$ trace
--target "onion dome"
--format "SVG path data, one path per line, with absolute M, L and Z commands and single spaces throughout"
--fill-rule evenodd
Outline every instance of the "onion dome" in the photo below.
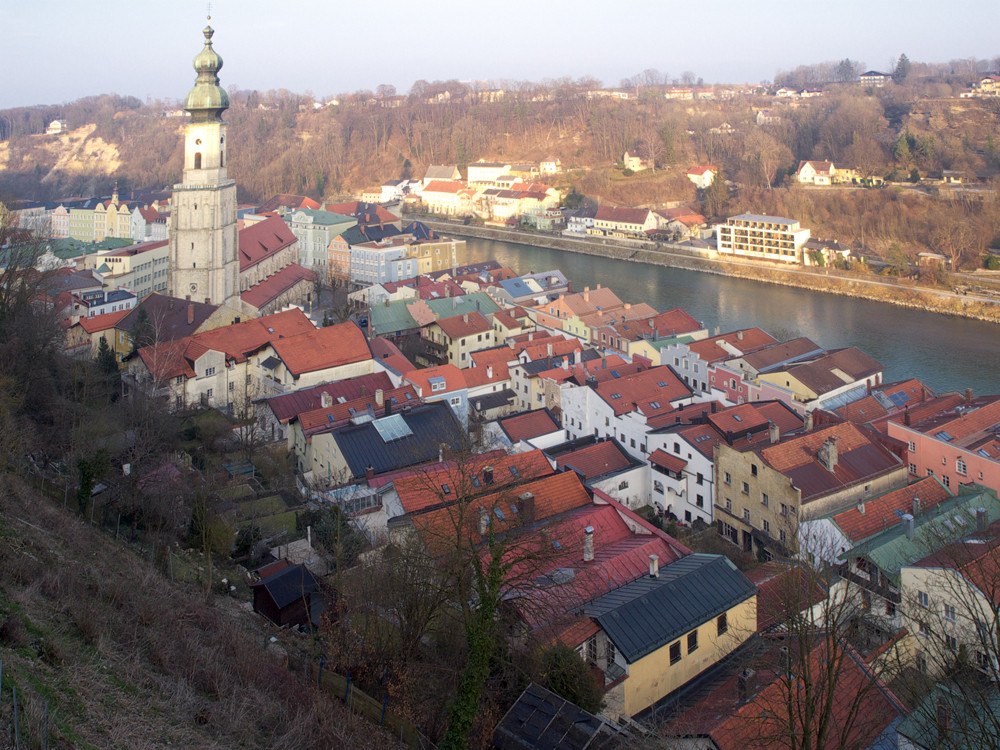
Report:
M 194 59 L 193 66 L 198 75 L 194 86 L 188 93 L 184 102 L 184 109 L 190 112 L 194 121 L 220 120 L 222 112 L 229 108 L 229 96 L 219 84 L 218 72 L 223 66 L 223 59 L 213 48 L 211 39 L 215 31 L 207 25 L 203 31 L 205 38 L 205 47 Z

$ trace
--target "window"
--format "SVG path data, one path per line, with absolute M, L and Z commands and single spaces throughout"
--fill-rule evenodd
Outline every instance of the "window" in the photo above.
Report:
M 696 503 L 697 507 L 702 508 L 704 507 L 704 499 L 703 495 L 697 495 L 696 498 Z
M 233 382 L 229 382 L 228 385 L 228 390 L 232 393 L 235 389 L 235 383 Z
M 953 652 L 958 652 L 958 646 L 957 637 L 950 635 L 945 635 L 945 644 L 948 649 Z
M 749 484 L 743 481 L 742 486 L 742 493 L 745 495 L 749 495 Z
M 634 449 L 636 446 L 636 444 L 635 439 L 630 439 L 630 447 Z
M 917 467 L 914 463 L 910 463 L 909 466 L 909 472 L 912 476 L 917 474 Z
M 673 665 L 677 663 L 681 660 L 681 641 L 677 641 L 670 645 L 669 650 L 670 664 Z
M 680 455 L 680 446 L 678 442 L 674 442 L 673 445 L 673 452 L 678 455 Z
M 698 649 L 698 631 L 694 630 L 689 633 L 687 637 L 687 652 L 690 654 Z
M 763 519 L 763 529 L 765 533 L 769 534 L 770 532 L 770 526 L 769 521 L 765 519 L 764 521 Z
M 786 544 L 787 542 L 787 535 L 785 530 L 781 529 L 779 531 L 779 540 L 782 544 Z
M 756 464 L 751 464 L 751 473 L 754 477 L 758 476 L 758 468 Z
M 916 446 L 914 441 L 909 441 L 908 446 L 909 451 L 915 451 Z
M 725 472 L 724 475 L 724 481 L 726 485 L 730 485 L 731 483 L 731 476 L 729 472 Z
M 183 384 L 184 380 L 184 375 L 180 375 L 175 378 L 175 384 L 179 385 Z
M 214 393 L 214 389 L 210 388 L 206 390 L 206 398 L 210 400 L 211 399 L 213 398 Z
M 717 617 L 717 635 L 722 635 L 728 631 L 727 613 L 723 613 Z
M 616 657 L 616 649 L 614 644 L 609 638 L 606 642 L 606 661 L 608 666 L 612 665 L 615 661 Z
M 932 631 L 929 625 L 923 620 L 919 620 L 919 630 L 920 634 L 926 636 L 930 636 Z
M 944 613 L 945 619 L 953 623 L 955 622 L 956 615 L 956 611 L 954 605 L 944 604 Z
M 943 475 L 942 477 L 942 481 L 945 487 L 950 487 L 950 479 L 948 475 Z
M 629 485 L 629 483 L 627 480 L 623 480 L 623 481 L 619 483 L 618 488 L 620 490 L 624 490 L 628 489 Z
M 780 505 L 780 515 L 784 517 L 788 516 L 788 507 L 786 504 L 782 503 Z
M 749 524 L 751 523 L 751 513 L 749 509 L 745 508 L 743 510 L 743 518 L 746 523 Z
M 661 481 L 655 479 L 653 483 L 653 488 L 654 492 L 660 494 L 664 494 L 664 487 Z
M 990 671 L 990 660 L 987 654 L 981 651 L 976 651 L 976 665 L 980 670 L 985 671 Z
M 916 666 L 918 670 L 922 673 L 927 673 L 927 662 L 925 653 L 922 651 L 918 651 L 916 655 Z
M 461 403 L 461 397 L 451 397 L 450 402 L 451 406 L 459 406 Z
M 967 476 L 967 468 L 966 464 L 960 456 L 956 461 L 956 471 L 959 475 L 963 476 Z
M 769 497 L 767 493 L 762 493 L 762 503 L 765 507 L 769 507 Z
M 208 367 L 205 371 L 205 377 L 213 376 L 216 372 L 216 368 L 214 367 Z
M 596 661 L 597 657 L 597 641 L 596 636 L 593 636 L 586 641 L 586 656 L 589 661 Z
M 703 474 L 699 472 L 696 476 L 696 484 L 698 485 L 702 485 L 704 480 Z
M 732 510 L 732 502 L 730 498 L 726 498 L 725 501 L 725 507 L 727 511 L 731 512 Z
M 895 604 L 890 601 L 885 601 L 885 613 L 887 616 L 894 617 L 896 613 L 895 608 Z

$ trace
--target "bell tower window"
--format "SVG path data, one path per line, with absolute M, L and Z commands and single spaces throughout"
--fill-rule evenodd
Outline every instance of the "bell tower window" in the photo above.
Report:
M 194 158 L 194 169 L 201 169 L 202 161 L 202 156 L 201 152 L 196 152 Z

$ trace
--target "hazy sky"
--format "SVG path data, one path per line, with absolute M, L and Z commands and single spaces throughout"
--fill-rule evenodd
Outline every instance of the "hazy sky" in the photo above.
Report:
M 865 62 L 868 68 L 884 69 L 903 51 L 912 60 L 935 62 L 968 57 L 991 58 L 1000 54 L 996 0 L 912 0 L 902 3 L 879 0 L 684 0 L 578 0 L 574 2 L 449 0 L 369 2 L 217 0 L 211 4 L 215 46 L 224 59 L 222 86 L 262 90 L 283 88 L 320 97 L 391 83 L 405 94 L 415 79 L 540 79 L 592 75 L 610 86 L 646 68 L 656 68 L 678 78 L 687 69 L 709 82 L 756 82 L 772 78 L 777 70 L 846 57 Z M 101 93 L 180 99 L 193 84 L 192 58 L 199 51 L 208 3 L 189 0 L 107 6 L 71 0 L 5 0 L 0 7 L 0 58 L 5 75 L 0 90 L 0 108 L 38 104 L 55 104 Z

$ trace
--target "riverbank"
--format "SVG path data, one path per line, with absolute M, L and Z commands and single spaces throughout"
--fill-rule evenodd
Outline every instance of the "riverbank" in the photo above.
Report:
M 1000 324 L 1000 304 L 992 300 L 915 286 L 909 281 L 874 276 L 867 278 L 831 269 L 783 268 L 764 263 L 720 259 L 682 246 L 639 241 L 612 242 L 605 240 L 577 239 L 543 233 L 508 230 L 495 227 L 476 226 L 425 217 L 415 217 L 437 231 L 452 235 L 493 240 L 628 261 L 690 270 L 876 301 L 919 310 Z

